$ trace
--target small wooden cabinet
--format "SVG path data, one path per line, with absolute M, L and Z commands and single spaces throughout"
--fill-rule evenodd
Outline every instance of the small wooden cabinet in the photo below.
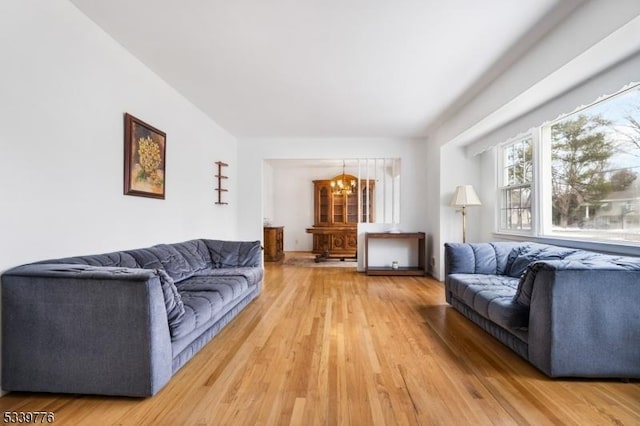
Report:
M 264 260 L 272 262 L 283 260 L 284 254 L 283 245 L 284 227 L 280 226 L 281 227 L 264 227 Z
M 332 180 L 342 179 L 346 182 L 357 181 L 357 177 L 350 175 L 340 175 L 331 180 L 314 180 L 314 225 L 305 232 L 313 234 L 313 253 L 317 255 L 316 260 L 327 258 L 355 258 L 357 253 L 357 222 L 374 222 L 375 216 L 375 180 L 360 180 L 355 189 L 352 193 L 337 193 L 331 185 Z

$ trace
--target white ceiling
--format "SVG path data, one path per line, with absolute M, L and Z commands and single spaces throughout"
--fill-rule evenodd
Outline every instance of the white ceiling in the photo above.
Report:
M 560 4 L 562 0 L 250 0 L 108 0 L 71 0 L 77 7 L 161 77 L 228 131 L 238 137 L 344 137 L 419 138 L 440 114 L 475 83 L 512 46 L 526 34 L 531 35 L 537 21 Z

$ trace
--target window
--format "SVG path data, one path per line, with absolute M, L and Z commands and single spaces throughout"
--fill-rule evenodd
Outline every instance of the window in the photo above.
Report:
M 640 83 L 541 127 L 528 136 L 504 144 L 498 148 L 498 173 L 499 205 L 497 222 L 499 231 L 521 233 L 542 237 L 546 236 L 577 240 L 636 243 L 640 241 Z
M 533 161 L 533 146 L 531 136 L 501 146 L 501 160 L 502 168 L 500 176 L 500 197 L 501 201 L 500 212 L 500 229 L 506 231 L 530 231 L 532 227 L 532 201 Z
M 551 206 L 551 215 L 544 228 L 546 234 L 571 238 L 617 241 L 640 241 L 640 132 L 640 90 L 637 86 L 565 117 L 549 126 L 549 155 L 545 160 L 550 162 L 551 190 L 543 196 L 543 202 Z

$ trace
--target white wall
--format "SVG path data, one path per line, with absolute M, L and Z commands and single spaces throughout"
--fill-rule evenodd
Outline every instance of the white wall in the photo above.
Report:
M 22 263 L 53 257 L 96 253 L 179 241 L 197 237 L 235 238 L 237 226 L 238 168 L 235 138 L 222 129 L 125 50 L 66 0 L 26 1 L 0 2 L 0 49 L 3 55 L 0 70 L 0 231 L 0 271 Z M 166 166 L 166 200 L 161 200 L 123 195 L 123 112 L 128 112 L 167 133 Z M 215 206 L 214 161 L 228 162 L 228 206 Z
M 435 277 L 440 277 L 440 223 L 441 202 L 440 189 L 440 145 L 427 140 L 427 143 L 423 144 L 417 154 L 419 158 L 425 159 L 425 166 L 422 170 L 422 181 L 426 183 L 421 189 L 418 198 L 421 203 L 421 208 L 423 212 L 420 218 L 423 229 L 430 230 L 426 236 L 426 263 L 428 272 Z
M 464 147 L 450 144 L 440 147 L 440 158 L 442 167 L 440 175 L 440 195 L 439 199 L 440 205 L 440 242 L 434 252 L 436 262 L 433 275 L 440 279 L 444 279 L 444 242 L 462 242 L 462 217 L 460 212 L 449 204 L 457 186 L 471 184 L 478 191 L 480 187 L 480 169 L 477 159 L 467 157 Z M 467 207 L 466 242 L 479 242 L 481 233 L 480 227 L 482 214 L 482 206 Z M 480 200 L 486 205 L 481 193 L 478 193 Z
M 239 179 L 240 190 L 242 197 L 239 201 L 239 223 L 243 224 L 238 237 L 242 239 L 262 239 L 263 197 L 263 161 L 271 159 L 313 159 L 401 158 L 400 229 L 407 231 L 430 231 L 424 228 L 424 216 L 422 188 L 428 184 L 424 179 L 424 169 L 429 166 L 418 153 L 425 141 L 417 140 L 344 139 L 325 139 L 321 140 L 300 138 L 301 139 L 243 139 L 238 142 L 238 159 L 243 172 Z M 312 208 L 312 192 L 309 192 L 307 205 Z M 290 241 L 285 247 L 288 251 L 293 249 Z M 281 225 L 278 221 L 278 217 L 274 217 L 274 224 Z M 313 225 L 311 221 L 307 226 Z
M 289 165 L 281 165 L 273 168 L 274 172 L 273 187 L 272 191 L 274 199 L 273 203 L 274 207 L 273 224 L 279 226 L 284 226 L 284 251 L 312 251 L 312 235 L 305 232 L 306 228 L 312 227 L 314 222 L 313 187 L 312 180 L 329 178 L 326 169 L 313 167 L 297 166 L 294 162 Z
M 494 148 L 486 151 L 474 158 L 480 170 L 480 183 L 478 189 L 478 194 L 483 203 L 482 208 L 478 209 L 480 214 L 480 223 L 479 228 L 480 230 L 479 241 L 497 241 L 498 239 L 493 233 L 497 228 L 496 217 L 498 205 L 497 172 L 496 149 Z
M 277 222 L 274 220 L 275 214 L 274 173 L 274 169 L 272 165 L 265 162 L 263 165 L 263 183 L 262 187 L 263 201 L 263 221 L 270 221 L 272 225 L 279 226 Z

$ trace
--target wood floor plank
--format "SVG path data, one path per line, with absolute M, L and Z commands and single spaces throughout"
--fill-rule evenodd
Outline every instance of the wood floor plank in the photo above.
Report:
M 640 384 L 637 380 L 627 383 L 614 380 L 551 380 L 446 304 L 442 284 L 428 277 L 367 276 L 347 267 L 308 267 L 267 263 L 263 293 L 182 368 L 156 396 L 144 399 L 50 394 L 9 393 L 0 399 L 1 411 L 54 411 L 58 425 L 359 425 L 522 425 L 526 424 L 545 425 L 640 425 Z

